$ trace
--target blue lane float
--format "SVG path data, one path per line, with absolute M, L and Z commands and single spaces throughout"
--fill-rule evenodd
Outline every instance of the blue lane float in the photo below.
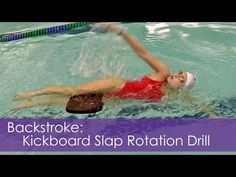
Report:
M 72 34 L 76 34 L 88 31 L 91 29 L 91 24 L 92 26 L 93 22 L 77 22 L 73 23 L 56 26 L 40 29 L 38 29 L 30 31 L 25 31 L 12 33 L 2 34 L 0 36 L 0 42 L 8 42 L 23 39 L 32 37 L 36 37 L 40 36 L 56 34 L 60 33 L 64 33 L 68 32 Z

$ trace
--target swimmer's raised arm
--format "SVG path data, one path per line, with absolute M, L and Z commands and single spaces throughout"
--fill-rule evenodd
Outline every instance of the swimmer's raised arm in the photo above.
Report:
M 122 36 L 125 41 L 129 44 L 135 53 L 145 61 L 157 72 L 163 77 L 165 78 L 169 76 L 170 73 L 168 65 L 163 62 L 159 59 L 157 58 L 146 49 L 145 48 L 138 40 L 133 37 L 126 31 L 120 27 L 116 25 L 112 24 L 104 24 L 104 28 L 106 28 L 110 31 L 117 33 L 117 34 Z

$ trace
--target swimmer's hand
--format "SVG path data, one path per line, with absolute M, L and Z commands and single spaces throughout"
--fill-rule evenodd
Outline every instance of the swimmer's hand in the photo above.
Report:
M 118 34 L 123 31 L 122 27 L 119 25 L 112 23 L 98 23 L 94 25 L 93 24 L 92 30 L 104 32 L 109 32 L 107 31 L 113 32 Z
M 224 116 L 219 113 L 217 113 L 213 112 L 213 113 L 208 114 L 208 118 L 214 118 L 212 119 L 217 118 L 223 118 Z
M 217 114 L 212 112 L 208 114 L 208 117 L 211 118 L 220 118 L 222 117 Z

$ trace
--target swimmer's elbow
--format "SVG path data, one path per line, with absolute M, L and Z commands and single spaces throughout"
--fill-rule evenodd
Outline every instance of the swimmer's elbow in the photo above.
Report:
M 170 76 L 170 72 L 168 66 L 165 64 L 163 64 L 163 66 L 161 70 L 161 71 L 163 78 L 167 78 L 166 79 Z
M 170 74 L 169 66 L 165 63 L 151 54 L 152 53 L 146 52 L 145 52 L 141 55 L 142 57 L 156 72 L 161 73 L 162 76 L 167 78 Z

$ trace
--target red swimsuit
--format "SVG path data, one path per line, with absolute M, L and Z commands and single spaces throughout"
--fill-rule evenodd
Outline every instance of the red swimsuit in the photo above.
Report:
M 163 96 L 165 96 L 163 92 L 161 91 L 161 87 L 164 82 L 165 81 L 157 81 L 153 80 L 146 76 L 144 76 L 141 80 L 135 81 L 126 82 L 125 86 L 124 87 L 121 91 L 109 93 L 105 94 L 105 97 L 117 97 L 121 99 L 135 99 L 142 100 L 159 101 L 161 100 Z

